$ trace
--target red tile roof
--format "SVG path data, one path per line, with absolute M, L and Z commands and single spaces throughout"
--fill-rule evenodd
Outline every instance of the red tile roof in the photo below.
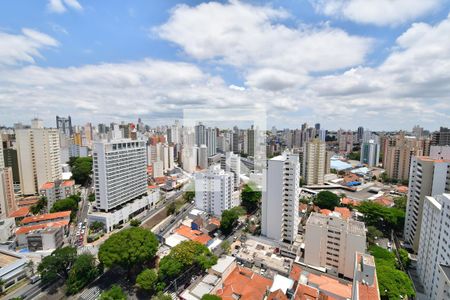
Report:
M 52 182 L 47 182 L 43 184 L 40 189 L 43 190 L 52 189 L 54 187 L 54 183 Z
M 66 180 L 62 182 L 61 186 L 66 187 L 70 187 L 75 185 L 75 181 L 73 180 Z
M 297 281 L 299 280 L 302 270 L 300 266 L 300 265 L 294 263 L 292 266 L 291 271 L 289 276 L 292 280 Z
M 48 228 L 55 228 L 64 226 L 68 226 L 69 222 L 68 220 L 62 220 L 64 221 L 48 222 L 50 223 L 39 224 L 27 226 L 23 226 L 21 227 L 16 230 L 16 235 L 25 234 L 31 231 Z
M 212 217 L 211 219 L 210 217 L 209 223 L 212 224 L 217 225 L 215 226 L 220 226 L 220 220 L 216 218 Z
M 30 210 L 29 207 L 22 207 L 10 213 L 9 217 L 14 218 L 26 217 L 27 216 L 30 214 Z
M 341 199 L 341 204 L 348 205 L 358 206 L 359 204 L 359 202 L 350 198 L 345 197 Z
M 328 209 L 322 209 L 321 208 L 320 213 L 327 216 L 332 213 L 332 211 Z
M 335 206 L 334 211 L 340 213 L 342 218 L 344 219 L 348 219 L 351 218 L 351 213 L 349 209 L 345 207 L 336 207 Z
M 393 200 L 390 199 L 386 197 L 380 197 L 373 201 L 383 206 L 389 207 L 393 205 L 394 204 Z
M 35 216 L 27 217 L 22 220 L 22 224 L 26 224 L 35 222 L 39 222 L 48 221 L 61 218 L 70 218 L 71 211 L 62 211 L 64 212 L 59 212 L 46 214 Z
M 333 294 L 338 295 L 343 298 L 347 299 L 351 299 L 352 289 L 352 284 L 346 284 L 342 283 L 335 279 L 324 275 L 318 275 L 310 273 L 308 277 L 308 284 L 312 283 L 311 284 L 315 286 L 322 292 L 329 292 Z
M 270 293 L 268 296 L 267 300 L 288 300 L 288 298 L 283 292 L 281 289 L 279 289 L 275 291 Z
M 235 300 L 236 295 L 241 300 L 259 300 L 263 299 L 266 292 L 272 285 L 273 281 L 257 274 L 248 269 L 237 266 L 235 268 L 223 282 L 223 287 L 215 293 L 224 300 Z
M 319 292 L 316 288 L 303 284 L 299 284 L 297 287 L 294 297 L 294 300 L 315 300 L 319 299 Z
M 207 234 L 203 233 L 203 232 L 198 230 L 194 230 L 189 227 L 185 225 L 180 225 L 180 227 L 175 230 L 175 232 L 191 240 L 196 241 L 204 245 L 206 245 L 211 239 L 211 237 Z

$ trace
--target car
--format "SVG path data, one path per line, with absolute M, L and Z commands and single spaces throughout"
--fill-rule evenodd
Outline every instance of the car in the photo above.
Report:
M 33 284 L 39 281 L 40 279 L 41 281 L 41 277 L 39 275 L 35 275 L 30 278 L 30 283 Z

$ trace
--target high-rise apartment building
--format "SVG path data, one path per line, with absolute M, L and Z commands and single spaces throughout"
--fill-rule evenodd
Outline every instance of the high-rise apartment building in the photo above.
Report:
M 411 160 L 413 156 L 423 156 L 423 143 L 414 137 L 406 136 L 403 132 L 401 134 L 387 138 L 385 142 L 385 147 L 383 157 L 383 166 L 386 171 L 387 176 L 392 179 L 401 180 L 408 180 Z
M 447 289 L 447 297 L 443 298 L 438 298 L 438 293 L 442 294 L 447 281 L 445 279 L 446 273 L 440 272 L 440 266 L 450 266 L 450 196 L 448 193 L 434 197 L 426 197 L 424 203 L 419 248 L 417 260 L 417 271 L 420 279 L 424 287 L 424 292 L 427 299 L 448 299 L 449 294 Z
M 315 139 L 306 143 L 306 151 L 304 152 L 303 161 L 302 167 L 303 169 L 301 173 L 306 185 L 320 185 L 324 183 L 324 176 L 327 169 L 327 160 L 326 143 L 318 139 Z
M 20 182 L 22 194 L 27 195 L 33 195 L 38 193 L 40 186 L 47 182 L 52 182 L 61 179 L 60 146 L 58 129 L 52 129 L 44 128 L 41 120 L 33 119 L 31 129 L 20 129 L 16 130 L 16 137 L 17 153 L 19 164 Z
M 232 152 L 225 152 L 227 153 L 221 155 L 221 168 L 227 172 L 232 172 L 234 176 L 234 186 L 235 190 L 239 189 L 240 183 L 240 163 L 241 163 L 239 155 Z
M 7 218 L 11 212 L 17 209 L 17 206 L 14 192 L 13 177 L 12 169 L 9 167 L 4 168 L 0 168 L 0 219 Z
M 339 147 L 339 152 L 344 153 L 350 153 L 353 149 L 354 139 L 353 132 L 351 131 L 345 131 L 341 129 L 338 132 L 338 136 L 337 136 Z
M 440 127 L 440 130 L 433 133 L 432 136 L 432 145 L 442 146 L 449 145 L 450 145 L 450 129 L 445 127 Z
M 1 133 L 0 136 L 0 169 L 3 169 L 5 166 L 3 151 L 3 143 Z
M 359 128 L 358 126 L 357 133 L 357 139 L 360 144 L 363 140 L 364 132 L 364 127 L 360 126 Z
M 208 166 L 208 149 L 206 145 L 200 145 L 200 147 L 198 147 L 197 160 L 198 167 L 201 169 L 206 169 Z
M 214 165 L 209 167 L 206 171 L 195 173 L 195 203 L 196 207 L 209 213 L 218 216 L 220 216 L 224 210 L 227 210 L 239 205 L 239 191 L 235 191 L 234 186 L 234 174 L 221 169 L 219 165 Z
M 273 158 L 268 161 L 267 175 L 265 182 L 265 189 L 262 194 L 262 235 L 278 241 L 294 242 L 297 236 L 298 231 L 299 217 L 298 211 L 300 187 L 300 172 L 299 155 L 288 152 L 283 152 L 282 155 Z
M 4 166 L 6 167 L 10 167 L 12 168 L 14 183 L 15 185 L 19 185 L 20 183 L 19 162 L 18 164 L 17 150 L 12 148 L 3 149 Z
M 195 144 L 199 147 L 204 144 L 206 145 L 206 127 L 201 123 L 200 123 L 194 127 L 195 135 Z
M 379 162 L 380 152 L 380 145 L 379 140 L 377 136 L 371 136 L 373 137 L 369 139 L 362 142 L 361 147 L 360 159 L 360 163 L 363 164 L 367 165 L 368 167 L 372 167 L 377 166 Z
M 59 131 L 63 134 L 68 137 L 70 137 L 73 135 L 73 131 L 72 127 L 71 118 L 69 115 L 66 119 L 66 117 L 62 117 L 56 116 L 56 126 Z
M 120 205 L 147 194 L 147 175 L 146 152 L 145 141 L 125 139 L 120 140 L 99 141 L 94 143 L 93 156 L 93 173 L 95 192 L 95 207 L 100 210 L 105 211 L 109 211 Z
M 306 223 L 304 240 L 305 246 L 305 258 L 304 262 L 309 265 L 327 268 L 327 272 L 337 275 L 342 275 L 348 278 L 353 278 L 356 252 L 365 253 L 366 247 L 365 223 L 351 219 L 345 219 L 340 216 L 333 213 L 327 216 L 322 214 L 313 212 L 308 219 Z
M 206 143 L 208 150 L 208 156 L 212 156 L 216 154 L 217 152 L 217 129 L 215 128 L 207 128 L 206 133 Z
M 254 157 L 255 155 L 255 143 L 257 143 L 257 136 L 258 132 L 256 132 L 256 130 L 252 124 L 251 129 L 247 130 L 247 138 L 248 142 L 247 143 L 247 151 L 248 155 Z
M 405 242 L 416 252 L 418 251 L 423 213 L 422 215 L 424 202 L 426 197 L 450 192 L 450 176 L 448 172 L 450 172 L 450 160 L 435 159 L 428 157 L 419 156 L 412 158 L 409 183 L 408 194 L 404 232 Z

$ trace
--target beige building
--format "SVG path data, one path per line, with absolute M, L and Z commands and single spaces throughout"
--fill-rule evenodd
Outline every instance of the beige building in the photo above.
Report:
M 444 193 L 448 193 L 450 190 L 450 160 L 436 159 L 424 156 L 420 156 L 418 157 L 413 157 L 411 161 L 410 175 L 408 193 L 408 198 L 406 212 L 404 232 L 405 242 L 417 253 L 419 245 L 421 227 L 424 201 L 426 196 L 433 196 Z
M 16 130 L 16 139 L 19 165 L 20 179 L 22 194 L 27 195 L 33 195 L 38 193 L 41 186 L 47 182 L 52 182 L 61 179 L 60 152 L 59 145 L 59 133 L 58 129 L 50 129 L 44 128 L 41 120 L 33 119 L 31 129 L 20 129 Z
M 329 170 L 329 164 L 327 167 L 327 162 L 330 162 L 327 159 L 328 154 L 326 150 L 326 143 L 318 139 L 314 139 L 306 144 L 306 150 L 304 156 L 302 175 L 305 181 L 306 185 L 316 185 L 314 184 L 322 185 L 324 182 L 324 176 L 326 171 Z
M 366 247 L 366 241 L 365 226 L 363 222 L 342 218 L 337 214 L 325 215 L 313 212 L 308 219 L 306 224 L 304 241 L 305 245 L 305 251 L 304 262 L 309 265 L 326 268 L 328 273 L 338 275 L 342 275 L 347 278 L 354 278 L 355 252 L 365 253 Z
M 413 156 L 420 156 L 424 155 L 423 142 L 415 137 L 404 136 L 406 135 L 403 133 L 392 137 L 387 137 L 384 143 L 383 166 L 386 171 L 388 178 L 400 180 L 408 180 L 411 160 Z
M 13 179 L 13 175 L 12 168 L 8 167 L 9 168 L 0 168 L 0 219 L 3 219 L 9 216 L 9 214 L 17 209 L 17 206 L 14 191 Z

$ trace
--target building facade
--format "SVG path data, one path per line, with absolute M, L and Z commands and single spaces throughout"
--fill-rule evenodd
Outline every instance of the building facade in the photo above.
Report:
M 196 207 L 207 212 L 217 216 L 220 216 L 224 210 L 227 210 L 239 205 L 239 191 L 235 191 L 234 186 L 234 174 L 231 172 L 227 172 L 221 169 L 219 165 L 210 166 L 207 171 L 195 173 L 195 203 Z
M 315 139 L 311 141 L 306 143 L 306 150 L 303 155 L 303 163 L 302 165 L 303 169 L 302 176 L 304 180 L 306 185 L 322 185 L 324 182 L 324 176 L 327 169 L 327 160 L 326 143 L 318 139 Z
M 424 287 L 424 292 L 428 299 L 449 299 L 447 298 L 438 298 L 438 294 L 443 288 L 440 284 L 445 285 L 446 281 L 440 278 L 445 275 L 439 272 L 440 265 L 450 265 L 450 199 L 450 194 L 444 194 L 434 197 L 426 196 L 423 208 L 422 225 L 421 227 L 419 247 L 417 259 L 417 271 L 420 279 Z
M 278 241 L 294 242 L 298 233 L 299 216 L 298 212 L 300 187 L 300 170 L 299 155 L 288 152 L 283 152 L 282 155 L 273 158 L 268 161 L 268 165 L 267 174 L 265 182 L 265 190 L 263 186 L 262 201 L 262 235 Z
M 125 139 L 118 140 L 100 141 L 94 143 L 93 158 L 93 177 L 95 192 L 95 205 L 96 209 L 104 211 L 109 211 L 127 202 L 147 194 L 147 178 L 146 147 L 144 141 Z
M 433 159 L 429 157 L 420 156 L 412 158 L 409 183 L 404 232 L 405 240 L 408 245 L 416 252 L 418 251 L 423 213 L 423 207 L 426 196 L 432 196 L 444 193 L 450 191 L 450 175 L 447 173 L 450 172 L 450 160 Z
M 59 138 L 59 129 L 50 129 L 44 128 L 41 120 L 33 119 L 31 129 L 20 129 L 16 130 L 16 136 L 17 152 L 19 164 L 20 182 L 22 194 L 27 195 L 34 195 L 38 193 L 40 186 L 47 182 L 52 182 L 61 179 L 60 145 Z
M 304 241 L 305 245 L 305 257 L 304 262 L 309 265 L 326 268 L 328 272 L 337 275 L 342 275 L 348 278 L 354 278 L 355 255 L 356 252 L 365 253 L 366 247 L 366 241 L 365 226 L 363 222 L 343 218 L 333 213 L 327 216 L 322 214 L 313 212 L 308 219 L 306 224 Z

